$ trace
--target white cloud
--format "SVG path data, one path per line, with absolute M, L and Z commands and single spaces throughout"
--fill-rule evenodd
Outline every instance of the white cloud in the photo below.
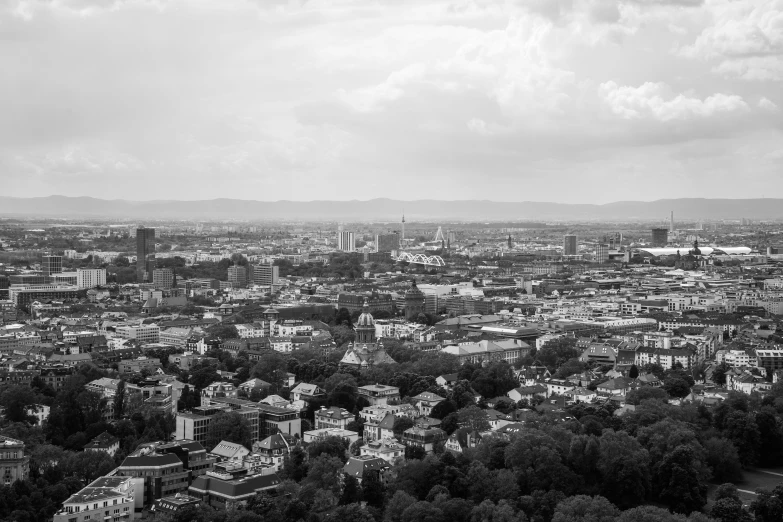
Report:
M 758 107 L 765 110 L 770 111 L 778 111 L 778 106 L 773 102 L 766 97 L 762 97 L 758 103 Z
M 620 86 L 612 81 L 601 84 L 599 92 L 614 113 L 626 119 L 649 118 L 664 122 L 714 116 L 723 113 L 729 113 L 747 110 L 748 106 L 740 96 L 717 93 L 702 99 L 684 94 L 674 95 L 666 84 L 648 82 L 638 87 L 626 86 Z

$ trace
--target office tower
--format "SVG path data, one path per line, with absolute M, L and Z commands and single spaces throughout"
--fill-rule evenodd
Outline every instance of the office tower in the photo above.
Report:
M 43 255 L 42 258 L 42 271 L 45 276 L 50 276 L 53 274 L 62 273 L 62 256 L 54 255 Z
M 598 244 L 596 247 L 596 262 L 600 264 L 606 263 L 609 259 L 609 245 L 605 244 Z
M 674 215 L 673 211 L 671 211 L 670 218 L 670 232 L 674 232 L 675 230 Z
M 577 255 L 578 251 L 578 247 L 577 236 L 572 234 L 564 235 L 563 252 L 563 256 Z
M 652 245 L 656 247 L 665 247 L 668 243 L 668 230 L 664 228 L 652 228 Z
M 338 250 L 346 252 L 351 252 L 355 251 L 355 237 L 354 232 L 340 231 L 338 234 Z
M 81 289 L 88 289 L 106 285 L 106 269 L 83 269 L 79 268 L 77 271 L 77 286 Z
M 245 266 L 236 265 L 228 267 L 228 282 L 231 283 L 232 288 L 243 288 L 247 286 L 247 270 Z
M 137 283 L 150 282 L 155 266 L 155 229 L 151 228 L 139 227 L 136 232 L 137 254 Z
M 174 274 L 171 268 L 155 268 L 152 273 L 153 275 L 152 281 L 154 288 L 159 289 L 171 289 L 174 285 Z
M 259 264 L 252 267 L 252 274 L 253 272 L 252 282 L 257 285 L 264 286 L 269 286 L 278 284 L 279 276 L 279 267 L 271 264 Z
M 376 250 L 378 252 L 390 252 L 394 250 L 398 250 L 400 246 L 399 241 L 399 235 L 395 233 L 389 234 L 380 234 L 375 236 Z

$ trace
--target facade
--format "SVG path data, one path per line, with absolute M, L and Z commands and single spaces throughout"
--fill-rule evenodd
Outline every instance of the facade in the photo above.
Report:
M 29 312 L 31 304 L 36 301 L 60 300 L 69 300 L 78 298 L 78 288 L 75 286 L 66 286 L 47 284 L 41 284 L 39 285 L 11 286 L 8 291 L 10 299 L 16 308 Z
M 155 259 L 155 229 L 141 227 L 136 230 L 137 275 L 137 283 L 150 282 L 156 262 Z
M 252 281 L 255 285 L 264 286 L 270 286 L 278 284 L 279 280 L 279 267 L 271 264 L 259 264 L 252 266 L 252 272 L 253 274 Z M 248 265 L 249 269 L 250 265 Z
M 366 304 L 370 313 L 374 313 L 378 311 L 384 311 L 392 313 L 395 307 L 391 294 L 386 294 L 374 292 L 368 295 L 357 293 L 339 293 L 337 308 L 345 308 L 351 313 L 359 311 L 363 312 Z
M 563 251 L 563 256 L 572 256 L 578 254 L 578 240 L 577 236 L 573 234 L 569 234 L 564 236 Z
M 56 255 L 42 255 L 42 261 L 41 265 L 43 274 L 45 276 L 51 276 L 54 274 L 58 274 L 62 272 L 62 256 Z
M 338 250 L 345 252 L 353 252 L 356 250 L 355 243 L 355 236 L 354 232 L 344 231 L 339 231 L 337 237 L 337 246 Z
M 174 273 L 172 269 L 168 268 L 155 268 L 153 271 L 152 281 L 154 288 L 159 289 L 168 289 L 173 288 L 174 284 Z
M 264 439 L 253 444 L 252 450 L 254 454 L 259 455 L 261 463 L 272 466 L 275 472 L 282 470 L 284 458 L 290 452 L 291 444 L 283 434 L 276 433 Z
M 400 248 L 399 234 L 394 233 L 389 234 L 380 234 L 375 236 L 376 252 L 385 253 L 389 253 Z
M 597 244 L 596 247 L 596 254 L 595 261 L 600 264 L 606 263 L 609 259 L 609 245 L 605 244 Z
M 106 285 L 106 270 L 101 268 L 91 269 L 85 269 L 79 268 L 76 272 L 77 277 L 76 284 L 79 289 L 89 289 Z
M 29 475 L 29 457 L 24 455 L 25 446 L 23 441 L 0 435 L 0 481 L 2 484 L 9 485 L 17 480 L 26 480 Z
M 442 429 L 435 427 L 430 427 L 422 425 L 417 425 L 410 428 L 403 433 L 402 441 L 404 445 L 409 446 L 422 448 L 427 453 L 433 453 L 436 444 L 446 438 L 446 434 Z
M 259 414 L 259 438 L 262 439 L 279 432 L 289 436 L 302 435 L 301 419 L 299 412 L 291 409 L 272 406 L 260 403 L 257 406 Z
M 376 440 L 391 439 L 394 437 L 393 426 L 397 417 L 392 413 L 387 413 L 384 415 L 372 416 L 364 423 L 363 440 L 367 442 L 371 442 Z
M 193 481 L 192 485 L 188 489 L 188 493 L 192 496 L 199 499 L 205 504 L 218 509 L 225 509 L 243 505 L 258 493 L 277 488 L 281 481 L 275 473 L 265 474 L 247 475 L 245 470 L 244 474 L 238 474 L 211 471 Z
M 234 265 L 229 267 L 228 268 L 228 282 L 231 283 L 232 288 L 245 288 L 247 285 L 247 267 L 238 265 Z
M 651 242 L 654 247 L 665 247 L 668 243 L 668 236 L 669 230 L 666 228 L 653 228 L 651 231 L 652 237 Z

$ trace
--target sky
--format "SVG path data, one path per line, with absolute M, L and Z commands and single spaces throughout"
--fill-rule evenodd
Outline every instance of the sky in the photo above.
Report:
M 783 196 L 783 0 L 2 0 L 0 8 L 0 195 L 27 197 L 53 194 L 134 200 L 234 198 L 264 200 L 471 199 L 600 203 L 680 197 L 746 198 Z

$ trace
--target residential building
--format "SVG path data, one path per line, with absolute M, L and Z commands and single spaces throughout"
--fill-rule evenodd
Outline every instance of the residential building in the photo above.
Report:
M 578 254 L 578 247 L 577 236 L 572 234 L 564 235 L 563 244 L 563 256 L 572 256 Z
M 481 442 L 482 438 L 478 432 L 468 427 L 463 427 L 457 429 L 446 441 L 444 447 L 446 450 L 454 453 L 462 453 L 466 449 L 476 447 Z
M 404 431 L 402 438 L 403 445 L 422 448 L 427 453 L 433 453 L 436 444 L 446 438 L 446 434 L 442 429 L 435 427 L 427 427 L 423 425 L 416 425 Z
M 343 473 L 356 479 L 360 485 L 362 480 L 368 476 L 372 475 L 381 482 L 385 482 L 385 476 L 391 468 L 390 464 L 384 459 L 367 455 L 361 455 L 357 456 L 352 456 L 346 463 L 343 468 Z
M 405 446 L 396 441 L 394 438 L 383 438 L 367 442 L 360 449 L 360 455 L 380 458 L 393 465 L 404 460 L 405 450 Z
M 359 433 L 351 430 L 336 428 L 322 428 L 303 432 L 303 440 L 305 443 L 309 443 L 328 438 L 337 437 L 343 439 L 349 444 L 350 444 L 356 441 L 361 437 Z
M 61 508 L 53 515 L 53 522 L 81 522 L 85 521 L 122 522 L 132 521 L 136 519 L 135 509 L 137 505 L 137 500 L 143 492 L 143 481 L 126 476 L 107 476 L 99 478 L 66 499 Z
M 83 449 L 85 451 L 101 451 L 113 457 L 119 449 L 119 439 L 104 431 L 89 442 Z
M 279 433 L 276 433 L 264 439 L 253 444 L 252 450 L 254 454 L 260 455 L 261 463 L 272 466 L 275 472 L 280 471 L 283 465 L 283 461 L 290 451 L 295 439 L 288 440 L 287 436 Z
M 118 372 L 123 375 L 140 373 L 145 369 L 149 372 L 155 372 L 163 367 L 162 366 L 159 359 L 144 356 L 134 359 L 118 361 Z
M 315 429 L 331 429 L 336 428 L 343 429 L 347 429 L 347 425 L 355 419 L 354 415 L 346 410 L 335 406 L 328 408 L 323 406 L 314 414 L 315 422 Z
M 174 287 L 174 273 L 172 269 L 168 268 L 155 268 L 153 271 L 153 277 L 152 284 L 155 289 L 169 289 Z
M 355 236 L 354 232 L 346 231 L 339 231 L 337 237 L 337 249 L 344 252 L 356 252 L 355 241 Z
M 228 275 L 228 282 L 231 283 L 232 288 L 245 288 L 247 285 L 247 267 L 239 265 L 234 265 L 229 267 L 227 271 Z
M 298 383 L 290 392 L 290 397 L 292 401 L 297 401 L 301 400 L 307 403 L 308 402 L 315 398 L 325 397 L 325 392 L 319 387 L 317 385 L 305 383 Z
M 277 285 L 279 281 L 279 267 L 271 264 L 260 264 L 256 265 L 252 265 L 252 271 L 253 274 L 252 281 L 255 285 L 264 286 L 268 286 Z
M 201 406 L 206 407 L 211 405 L 210 399 L 215 398 L 238 398 L 238 391 L 232 383 L 218 382 L 214 382 L 202 389 L 201 394 Z
M 201 499 L 185 494 L 178 493 L 173 496 L 165 497 L 155 501 L 150 511 L 153 513 L 162 513 L 173 516 L 184 509 L 191 507 L 197 507 L 201 505 Z
M 394 423 L 397 418 L 394 413 L 383 413 L 385 414 L 370 417 L 365 421 L 363 433 L 363 439 L 367 442 L 384 439 L 392 439 L 394 436 Z
M 25 445 L 23 441 L 0 435 L 0 484 L 9 485 L 18 480 L 26 480 L 29 475 L 29 462 L 30 458 L 24 454 Z
M 429 392 L 423 392 L 412 398 L 416 407 L 417 407 L 421 415 L 429 417 L 434 407 L 441 402 L 445 400 L 444 398 Z
M 400 398 L 400 391 L 398 387 L 378 384 L 373 385 L 369 385 L 358 387 L 358 396 L 365 398 L 371 406 L 386 405 L 390 403 L 399 402 Z
M 100 286 L 106 286 L 106 270 L 102 268 L 87 269 L 83 268 L 79 268 L 76 270 L 77 278 L 76 284 L 79 289 L 91 289 Z
M 218 463 L 225 462 L 232 462 L 241 464 L 245 457 L 250 454 L 250 450 L 242 445 L 224 440 L 219 442 L 216 446 L 209 451 L 209 456 L 214 457 Z

